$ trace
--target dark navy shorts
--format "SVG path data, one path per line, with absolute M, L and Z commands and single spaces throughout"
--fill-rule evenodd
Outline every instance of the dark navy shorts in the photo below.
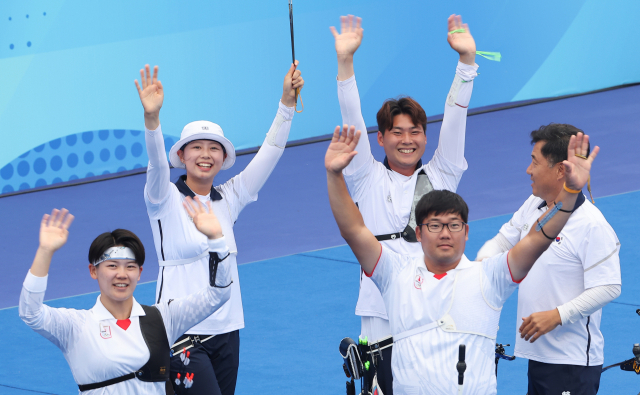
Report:
M 599 388 L 600 378 L 602 371 L 602 365 L 594 366 L 585 366 L 561 364 L 550 364 L 529 360 L 528 373 L 528 395 L 593 395 L 597 394 Z

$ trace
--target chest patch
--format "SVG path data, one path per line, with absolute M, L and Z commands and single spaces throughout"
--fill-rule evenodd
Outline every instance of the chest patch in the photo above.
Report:
M 554 241 L 555 244 L 557 245 L 561 245 L 563 241 L 563 237 L 561 236 L 557 236 Z
M 101 323 L 100 326 L 100 336 L 104 339 L 109 339 L 112 337 L 111 330 L 110 326 Z
M 415 275 L 414 283 L 414 287 L 417 289 L 421 289 L 421 288 L 423 281 L 424 281 L 422 276 L 418 274 Z

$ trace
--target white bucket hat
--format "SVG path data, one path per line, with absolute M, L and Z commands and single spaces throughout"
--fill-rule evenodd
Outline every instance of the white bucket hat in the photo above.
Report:
M 219 142 L 224 148 L 227 156 L 222 165 L 221 170 L 225 170 L 229 168 L 234 164 L 236 157 L 234 146 L 224 135 L 220 126 L 214 123 L 207 121 L 196 121 L 188 124 L 183 128 L 181 135 L 181 139 L 173 145 L 169 153 L 169 159 L 174 168 L 185 168 L 185 164 L 182 163 L 177 153 L 185 144 L 195 140 L 211 140 Z

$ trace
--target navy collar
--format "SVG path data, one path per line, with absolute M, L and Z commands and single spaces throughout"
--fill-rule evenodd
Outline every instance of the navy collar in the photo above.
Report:
M 190 189 L 186 183 L 186 178 L 187 178 L 186 174 L 179 177 L 177 181 L 174 183 L 179 191 L 186 196 L 190 196 L 191 198 L 195 198 L 195 193 Z M 210 197 L 212 201 L 222 200 L 222 195 L 212 186 L 210 194 Z
M 388 160 L 389 159 L 385 156 L 383 163 L 385 167 L 389 170 L 392 170 L 389 165 Z M 424 165 L 422 165 L 422 160 L 420 159 L 417 163 L 415 170 L 416 168 L 416 170 Z
M 574 207 L 573 211 L 577 210 L 585 201 L 586 200 L 584 195 L 583 193 L 579 193 Z M 547 206 L 547 202 L 545 201 L 544 201 L 536 208 L 541 209 Z

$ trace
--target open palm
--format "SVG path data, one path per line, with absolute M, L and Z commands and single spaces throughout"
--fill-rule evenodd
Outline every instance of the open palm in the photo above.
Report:
M 42 219 L 39 238 L 41 248 L 48 251 L 55 252 L 65 244 L 68 238 L 68 228 L 75 217 L 66 210 L 68 209 L 57 210 L 59 209 L 54 209 L 51 214 L 45 214 Z
M 340 128 L 338 125 L 334 131 L 332 139 L 325 156 L 325 166 L 327 170 L 337 173 L 342 171 L 351 161 L 357 153 L 355 149 L 360 137 L 360 131 L 355 132 L 355 126 L 348 127 L 347 124 L 343 126 L 342 134 L 340 134 Z
M 335 40 L 335 47 L 337 55 L 353 55 L 359 47 L 361 43 L 363 35 L 363 30 L 361 27 L 361 18 L 351 15 L 347 16 L 341 16 L 341 31 L 339 34 L 335 28 L 331 25 L 330 29 L 334 36 Z
M 451 15 L 448 19 L 448 31 L 450 32 L 463 29 L 465 32 L 449 33 L 448 36 L 448 41 L 452 49 L 453 49 L 461 55 L 475 55 L 476 49 L 475 41 L 470 32 L 468 25 L 462 23 L 462 19 L 460 15 Z
M 194 224 L 198 230 L 210 239 L 215 239 L 222 236 L 222 228 L 216 216 L 213 211 L 210 200 L 208 201 L 206 206 L 198 199 L 193 199 L 188 196 L 183 200 L 183 205 L 189 215 L 192 219 Z
M 150 71 L 149 65 L 147 64 L 144 69 L 140 70 L 142 89 L 137 80 L 134 81 L 137 88 L 141 102 L 146 114 L 154 114 L 159 113 L 163 103 L 164 93 L 162 83 L 157 79 L 158 75 L 158 66 L 154 67 L 153 75 Z
M 568 149 L 568 159 L 563 162 L 565 169 L 565 183 L 567 187 L 576 190 L 581 190 L 588 182 L 590 175 L 590 170 L 593 162 L 598 154 L 599 150 L 598 145 L 594 148 L 586 159 L 589 143 L 589 136 L 579 133 L 575 136 L 571 136 Z

